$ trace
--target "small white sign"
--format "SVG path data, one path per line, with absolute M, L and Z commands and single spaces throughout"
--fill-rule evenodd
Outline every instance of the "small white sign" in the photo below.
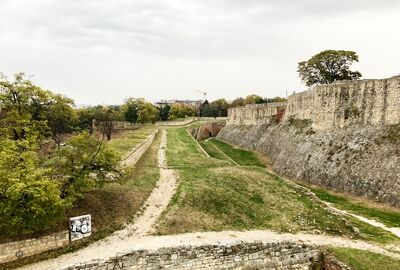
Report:
M 90 215 L 86 215 L 70 218 L 69 220 L 70 240 L 71 241 L 75 241 L 91 235 L 91 215 L 89 214 Z

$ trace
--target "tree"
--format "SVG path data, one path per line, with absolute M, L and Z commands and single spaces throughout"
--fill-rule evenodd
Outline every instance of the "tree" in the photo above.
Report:
M 0 74 L 0 108 L 1 114 L 0 123 L 0 127 L 3 133 L 15 140 L 24 140 L 28 135 L 28 133 L 35 133 L 35 134 L 39 140 L 51 136 L 50 131 L 47 125 L 45 115 L 46 109 L 50 103 L 50 92 L 42 90 L 38 87 L 33 85 L 30 81 L 25 78 L 23 73 L 16 74 L 13 82 L 8 81 L 6 77 Z
M 89 107 L 85 108 L 81 108 L 76 110 L 77 120 L 77 128 L 82 131 L 89 131 L 89 133 L 92 133 L 93 132 L 92 127 L 93 120 L 95 119 L 95 112 L 93 108 L 94 107 Z
M 0 229 L 11 234 L 24 234 L 46 229 L 56 222 L 63 215 L 66 205 L 60 196 L 59 184 L 48 177 L 53 169 L 45 169 L 40 167 L 37 153 L 37 146 L 36 137 L 30 136 L 23 140 L 13 140 L 3 136 L 0 140 Z
M 187 105 L 180 103 L 176 103 L 172 105 L 169 114 L 169 119 L 172 120 L 180 118 L 192 117 L 196 116 L 198 112 L 196 108 L 192 106 Z
M 110 140 L 111 138 L 112 133 L 114 116 L 114 111 L 110 108 L 111 107 L 98 105 L 98 106 L 92 108 L 93 112 L 93 120 L 92 125 L 95 130 L 100 131 L 100 133 L 104 136 L 106 136 L 107 140 Z
M 77 196 L 88 190 L 90 187 L 97 186 L 101 187 L 105 184 L 107 179 L 120 179 L 123 175 L 123 171 L 117 166 L 120 159 L 119 155 L 105 144 L 102 139 L 97 139 L 93 136 L 91 136 L 86 132 L 71 137 L 56 155 L 52 159 L 47 162 L 46 167 L 52 168 L 56 168 L 53 172 L 52 178 L 56 181 L 60 182 L 61 198 L 65 199 L 69 202 L 73 202 Z
M 119 180 L 124 178 L 125 172 L 118 167 L 120 156 L 108 148 L 106 144 L 85 132 L 71 137 L 63 147 L 56 151 L 38 154 L 41 146 L 45 139 L 73 130 L 73 120 L 75 113 L 72 100 L 42 89 L 34 85 L 21 73 L 16 75 L 13 82 L 8 81 L 4 76 L 0 76 L 0 229 L 11 234 L 22 234 L 41 231 L 50 227 L 63 215 L 67 207 L 71 206 L 77 196 L 80 196 L 92 186 L 102 186 L 109 180 Z M 106 107 L 98 106 L 85 110 L 78 110 L 81 124 L 93 117 L 111 122 L 113 111 Z
M 249 104 L 253 104 L 264 103 L 263 98 L 257 95 L 253 94 L 251 95 L 249 95 L 245 98 L 244 103 L 245 105 Z
M 138 112 L 140 104 L 144 101 L 140 99 L 128 98 L 122 106 L 122 111 L 124 118 L 124 120 L 129 122 L 132 124 L 137 122 L 138 116 Z
M 159 117 L 161 121 L 167 121 L 168 119 L 169 114 L 171 107 L 170 105 L 165 105 L 167 106 L 162 107 L 159 112 Z
M 61 135 L 63 134 L 70 133 L 74 130 L 78 120 L 76 112 L 72 107 L 74 103 L 72 99 L 67 98 L 60 95 L 52 95 L 52 103 L 48 107 L 46 111 L 46 115 L 47 123 L 51 131 L 53 140 L 59 147 L 61 140 Z
M 325 50 L 315 55 L 307 61 L 299 62 L 298 65 L 298 71 L 300 78 L 304 81 L 307 86 L 311 86 L 315 84 L 328 84 L 342 80 L 356 80 L 362 77 L 360 72 L 350 70 L 350 65 L 354 62 L 358 62 L 358 56 L 354 51 L 336 50 Z
M 237 107 L 244 106 L 244 99 L 240 97 L 237 98 L 230 103 L 229 106 L 231 108 Z
M 286 102 L 287 100 L 288 99 L 284 98 L 277 96 L 278 97 L 270 98 L 265 98 L 264 100 L 265 102 L 263 103 L 269 103 L 282 102 Z
M 228 104 L 226 100 L 224 99 L 219 99 L 210 103 L 211 106 L 215 107 L 216 113 L 217 114 L 216 117 L 226 117 L 227 115 Z
M 157 108 L 152 104 L 148 102 L 143 102 L 145 103 L 140 104 L 138 112 L 138 116 L 137 121 L 140 123 L 149 123 L 147 122 L 155 123 L 159 118 L 159 112 Z
M 209 103 L 206 99 L 205 102 L 201 104 L 201 116 L 206 117 L 223 117 L 227 116 L 227 112 L 228 104 L 226 100 L 224 99 L 219 99 Z

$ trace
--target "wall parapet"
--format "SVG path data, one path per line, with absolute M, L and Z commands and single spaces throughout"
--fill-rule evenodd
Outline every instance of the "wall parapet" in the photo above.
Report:
M 260 124 L 269 123 L 270 117 L 278 114 L 280 110 L 285 110 L 286 106 L 286 102 L 278 102 L 274 103 L 250 104 L 245 106 L 233 108 L 228 109 L 228 119 L 227 124 L 245 125 L 253 125 Z
M 306 269 L 313 261 L 317 261 L 319 257 L 319 251 L 317 246 L 287 241 L 278 242 L 264 243 L 262 242 L 238 243 L 230 245 L 217 245 L 187 246 L 166 248 L 162 248 L 156 251 L 139 250 L 115 257 L 105 261 L 96 261 L 79 265 L 71 266 L 66 266 L 65 269 L 91 269 L 95 270 L 99 269 L 130 269 L 134 270 L 155 269 L 166 269 L 180 270 L 187 269 L 235 269 L 239 267 L 255 269 Z
M 387 125 L 398 124 L 400 121 L 400 76 L 396 76 L 389 79 L 348 81 L 326 85 L 319 85 L 314 87 L 307 91 L 296 94 L 289 97 L 285 113 L 285 120 L 290 118 L 307 119 L 311 120 L 314 128 L 321 129 L 328 129 L 334 127 L 338 127 L 342 128 L 354 124 L 380 125 L 381 124 Z
M 43 252 L 57 248 L 63 247 L 69 244 L 69 230 L 63 231 L 40 237 L 12 242 L 0 244 L 0 263 L 5 263 L 13 261 L 23 257 L 31 256 Z
M 308 119 L 312 121 L 313 128 L 318 129 L 327 129 L 335 127 L 342 128 L 353 124 L 376 125 L 392 125 L 400 123 L 400 76 L 395 76 L 390 78 L 373 80 L 372 79 L 340 82 L 327 85 L 321 85 L 315 86 L 306 91 L 289 96 L 287 102 L 260 104 L 255 104 L 229 109 L 228 114 L 228 124 L 247 125 L 268 124 L 271 120 L 271 116 L 279 114 L 284 110 L 284 121 L 294 118 L 299 119 Z

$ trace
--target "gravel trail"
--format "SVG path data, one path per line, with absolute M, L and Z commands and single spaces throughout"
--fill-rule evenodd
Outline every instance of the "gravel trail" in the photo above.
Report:
M 62 268 L 66 266 L 76 264 L 85 261 L 90 261 L 101 258 L 108 258 L 115 255 L 119 251 L 128 250 L 135 246 L 138 239 L 142 238 L 151 231 L 153 226 L 163 211 L 164 211 L 173 195 L 175 193 L 177 176 L 175 171 L 167 168 L 165 151 L 167 140 L 166 131 L 162 129 L 161 141 L 158 153 L 158 165 L 160 169 L 160 178 L 156 186 L 144 204 L 142 209 L 142 213 L 133 223 L 126 225 L 124 229 L 120 230 L 105 238 L 75 252 L 62 255 L 56 258 L 19 268 L 22 269 L 43 270 L 47 269 L 52 270 Z

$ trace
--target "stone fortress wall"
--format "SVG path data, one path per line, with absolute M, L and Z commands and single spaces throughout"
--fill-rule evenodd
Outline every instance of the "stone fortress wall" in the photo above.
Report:
M 227 124 L 219 133 L 217 137 L 230 143 L 249 149 L 256 149 L 268 155 L 276 172 L 287 177 L 302 180 L 334 190 L 363 196 L 389 204 L 400 209 L 400 75 L 388 79 L 352 81 L 316 86 L 307 91 L 290 96 L 286 105 L 273 103 L 240 107 L 230 109 Z
M 328 85 L 322 85 L 316 86 L 309 90 L 289 97 L 285 112 L 285 119 L 294 118 L 311 120 L 314 128 L 319 129 L 328 129 L 332 127 L 344 127 L 353 124 L 370 124 L 374 125 L 381 124 L 385 124 L 392 125 L 400 122 L 400 76 L 396 76 L 388 79 L 372 80 L 363 80 L 342 82 Z
M 396 124 L 400 122 L 400 76 L 396 76 L 389 79 L 348 81 L 327 85 L 319 85 L 314 87 L 307 91 L 292 95 L 288 99 L 287 103 L 285 102 L 258 104 L 253 104 L 240 107 L 232 108 L 228 110 L 228 124 L 245 125 L 253 125 L 269 123 L 271 116 L 277 115 L 280 110 L 285 110 L 285 115 L 284 120 L 289 120 L 290 118 L 305 119 L 310 119 L 314 128 L 319 129 L 328 129 L 334 127 L 344 127 L 355 123 L 362 124 Z
M 90 263 L 72 266 L 66 266 L 65 269 L 80 269 L 107 270 L 126 269 L 139 270 L 162 269 L 184 270 L 207 269 L 274 269 L 303 270 L 308 269 L 313 262 L 317 262 L 319 259 L 320 252 L 317 246 L 307 245 L 299 243 L 282 241 L 266 243 L 259 242 L 251 243 L 240 243 L 228 245 L 181 246 L 183 247 L 164 248 L 154 251 L 133 251 L 129 253 L 112 258 L 106 261 L 97 261 Z
M 227 124 L 246 125 L 255 125 L 260 124 L 269 123 L 270 119 L 269 117 L 272 116 L 277 115 L 280 110 L 285 110 L 286 106 L 286 102 L 277 102 L 275 103 L 253 104 L 247 105 L 243 107 L 239 107 L 233 108 L 228 109 L 228 119 Z
M 29 239 L 12 242 L 4 243 L 0 244 L 0 263 L 4 263 L 16 260 L 19 258 L 30 256 L 46 251 L 58 248 L 65 246 L 69 244 L 69 231 L 65 230 L 57 233 L 36 238 Z

